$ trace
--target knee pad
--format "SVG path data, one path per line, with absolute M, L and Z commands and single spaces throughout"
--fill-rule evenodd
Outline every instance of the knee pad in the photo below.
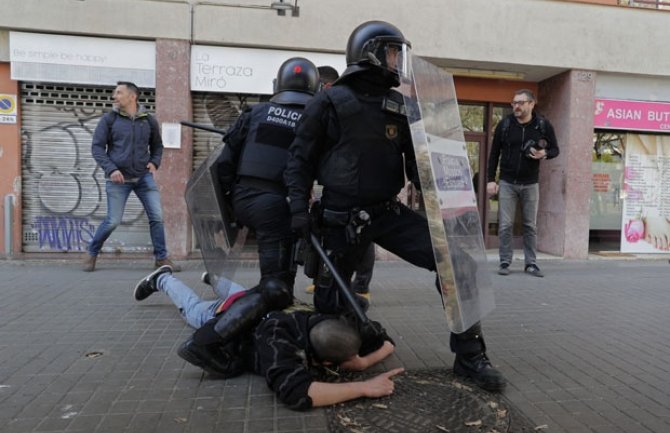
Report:
M 292 304 L 292 296 L 285 282 L 279 279 L 271 278 L 261 282 L 259 288 L 265 304 L 270 311 L 275 310 L 281 310 Z
M 268 311 L 267 306 L 261 294 L 252 290 L 238 299 L 225 311 L 207 323 L 213 322 L 213 331 L 218 335 L 220 343 L 226 344 L 242 336 L 246 333 L 254 328 Z

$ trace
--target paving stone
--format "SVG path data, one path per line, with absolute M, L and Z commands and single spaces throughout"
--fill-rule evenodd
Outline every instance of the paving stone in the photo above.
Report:
M 5 433 L 30 433 L 40 431 L 101 433 L 202 432 L 328 432 L 329 422 L 324 409 L 296 413 L 280 404 L 260 377 L 247 374 L 230 380 L 215 379 L 182 361 L 175 353 L 180 343 L 193 334 L 166 297 L 158 294 L 139 304 L 132 297 L 133 284 L 151 270 L 150 260 L 105 261 L 103 269 L 87 275 L 79 270 L 78 260 L 0 261 L 0 292 L 4 296 L 0 309 L 0 432 Z M 482 321 L 490 358 L 510 382 L 502 397 L 513 413 L 533 427 L 547 425 L 546 433 L 664 433 L 670 430 L 670 344 L 666 338 L 670 323 L 670 294 L 667 283 L 667 260 L 556 260 L 540 258 L 546 279 L 529 279 L 519 272 L 503 278 L 496 275 L 496 257 L 491 257 L 491 279 L 495 287 L 497 308 Z M 402 365 L 410 371 L 450 368 L 454 358 L 448 347 L 449 334 L 432 274 L 399 262 L 377 262 L 372 287 L 372 304 L 369 315 L 383 324 L 397 343 L 396 352 L 373 372 Z M 193 259 L 178 276 L 202 294 L 212 297 L 211 291 L 199 281 L 202 264 Z M 258 266 L 245 263 L 235 274 L 238 282 L 251 287 L 258 279 Z M 309 303 L 312 297 L 301 291 L 310 281 L 299 275 L 295 294 Z

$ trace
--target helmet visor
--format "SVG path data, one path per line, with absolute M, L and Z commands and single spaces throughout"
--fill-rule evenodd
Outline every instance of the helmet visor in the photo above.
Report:
M 395 38 L 390 40 L 383 37 L 379 37 L 369 41 L 364 48 L 368 60 L 371 64 L 388 70 L 398 75 L 402 78 L 407 77 L 409 72 L 408 67 L 410 45 L 404 41 L 399 41 Z
M 405 81 L 410 79 L 411 73 L 411 68 L 410 64 L 411 60 L 411 54 L 410 52 L 411 48 L 409 44 L 403 43 L 400 48 L 397 55 L 396 62 L 396 70 L 398 74 L 401 81 Z

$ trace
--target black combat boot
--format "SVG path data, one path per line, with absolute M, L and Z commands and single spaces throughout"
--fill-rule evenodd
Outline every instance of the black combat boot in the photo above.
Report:
M 504 377 L 498 370 L 493 367 L 485 353 L 480 353 L 475 355 L 456 355 L 453 370 L 455 375 L 461 377 L 470 379 L 478 386 L 485 390 L 495 392 L 503 390 L 506 384 Z
M 452 333 L 450 341 L 451 350 L 456 354 L 453 370 L 455 375 L 471 380 L 478 386 L 485 390 L 495 392 L 504 389 L 506 382 L 503 376 L 498 370 L 493 367 L 486 354 L 486 347 L 482 333 L 480 323 L 477 323 L 461 334 Z

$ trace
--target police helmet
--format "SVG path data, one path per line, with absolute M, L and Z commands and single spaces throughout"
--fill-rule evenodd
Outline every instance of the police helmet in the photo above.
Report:
M 277 77 L 274 81 L 274 94 L 270 101 L 280 104 L 289 104 L 304 105 L 319 89 L 320 84 L 318 71 L 316 66 L 309 60 L 301 57 L 295 57 L 287 60 L 281 65 L 278 71 Z
M 395 85 L 399 85 L 399 74 L 407 73 L 407 67 L 401 64 L 407 60 L 407 51 L 411 46 L 410 42 L 405 39 L 401 31 L 392 24 L 382 21 L 368 21 L 358 26 L 352 33 L 349 38 L 346 51 L 347 68 L 342 75 L 342 77 L 363 71 L 379 68 L 394 79 Z M 388 54 L 390 50 L 395 50 L 400 57 L 401 62 L 394 62 L 390 64 Z

